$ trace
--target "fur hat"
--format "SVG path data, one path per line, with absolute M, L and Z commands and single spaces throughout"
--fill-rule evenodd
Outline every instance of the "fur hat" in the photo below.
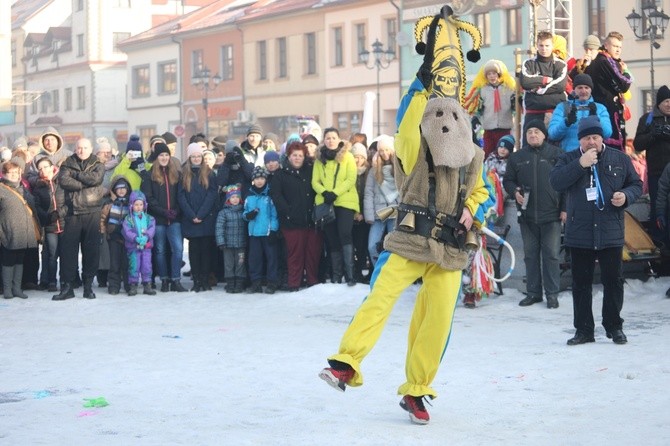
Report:
M 351 152 L 354 157 L 357 156 L 361 156 L 367 159 L 368 154 L 367 150 L 363 144 L 359 143 L 354 143 L 352 147 Z
M 226 204 L 230 204 L 230 200 L 232 196 L 237 196 L 241 199 L 242 198 L 241 189 L 239 185 L 238 184 L 234 184 L 229 186 L 225 187 L 225 202 Z
M 157 159 L 158 156 L 163 153 L 167 153 L 170 154 L 170 152 L 169 148 L 167 144 L 163 142 L 158 142 L 154 147 L 152 154 L 152 159 Z
M 258 124 L 253 124 L 248 128 L 246 136 L 248 136 L 251 134 L 256 133 L 262 136 L 263 135 L 263 131 L 262 127 Z
M 548 134 L 546 126 L 543 120 L 538 118 L 539 119 L 530 119 L 525 123 L 523 131 L 524 135 L 526 134 L 529 129 L 534 128 L 538 129 L 539 130 L 544 134 L 545 138 L 545 140 L 548 136 Z
M 251 179 L 254 180 L 257 178 L 262 177 L 267 179 L 268 173 L 268 171 L 264 168 L 266 167 L 259 166 L 255 166 L 253 170 Z
M 267 151 L 264 156 L 264 164 L 266 164 L 273 161 L 279 162 L 280 160 L 280 156 L 278 152 L 274 150 L 270 150 L 272 151 Z
M 663 85 L 658 89 L 656 97 L 656 103 L 657 107 L 662 102 L 667 99 L 670 99 L 670 89 L 667 85 Z
M 138 151 L 142 152 L 142 146 L 140 141 L 140 137 L 138 135 L 132 134 L 134 135 L 131 135 L 127 144 L 126 151 L 127 154 L 130 151 Z
M 585 73 L 583 73 L 575 76 L 573 80 L 573 86 L 576 87 L 580 85 L 585 85 L 593 89 L 593 83 L 592 79 L 590 75 Z
M 420 126 L 422 141 L 424 139 L 436 165 L 458 168 L 468 165 L 474 158 L 476 145 L 472 142 L 472 131 L 470 117 L 458 100 L 446 97 L 435 97 L 428 101 L 425 108 Z M 448 133 L 448 137 L 444 136 Z
M 578 123 L 578 139 L 581 139 L 586 136 L 595 134 L 603 136 L 603 130 L 598 116 L 592 115 L 582 118 Z
M 162 134 L 162 136 L 166 144 L 178 143 L 177 142 L 177 137 L 172 133 L 168 131 L 166 131 L 166 132 Z
M 504 135 L 506 136 L 501 137 L 498 142 L 496 147 L 503 147 L 510 151 L 510 152 L 514 151 L 515 143 L 515 138 L 511 135 Z
M 197 154 L 201 155 L 203 154 L 203 150 L 200 144 L 194 142 L 194 143 L 189 144 L 187 148 L 187 158 L 189 158 L 194 155 L 198 155 Z
M 593 35 L 588 35 L 584 41 L 583 45 L 584 49 L 596 49 L 600 48 L 601 44 L 600 40 L 597 36 Z

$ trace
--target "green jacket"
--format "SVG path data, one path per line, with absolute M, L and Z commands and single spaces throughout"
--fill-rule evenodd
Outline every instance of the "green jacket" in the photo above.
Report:
M 347 150 L 342 147 L 334 160 L 326 160 L 322 156 L 318 156 L 314 164 L 311 183 L 313 188 L 316 193 L 315 200 L 315 204 L 322 204 L 324 200 L 322 193 L 325 191 L 331 191 L 338 196 L 333 205 L 349 209 L 355 212 L 360 212 L 358 193 L 356 189 L 357 169 L 355 160 L 352 154 Z M 321 151 L 329 150 L 322 146 Z

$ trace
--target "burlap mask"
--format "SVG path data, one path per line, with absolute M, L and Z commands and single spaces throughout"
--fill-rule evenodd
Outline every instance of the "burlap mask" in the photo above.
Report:
M 420 126 L 422 138 L 431 154 L 435 165 L 457 168 L 467 165 L 471 162 L 475 154 L 475 148 L 472 138 L 472 132 L 470 118 L 457 100 L 450 98 L 433 98 L 428 101 L 424 112 Z

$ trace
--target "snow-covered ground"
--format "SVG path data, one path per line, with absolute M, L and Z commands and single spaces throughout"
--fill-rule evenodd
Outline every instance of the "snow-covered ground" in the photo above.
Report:
M 474 311 L 458 305 L 450 344 L 434 384 L 439 396 L 429 407 L 432 422 L 427 426 L 412 425 L 398 403 L 397 387 L 403 382 L 406 336 L 416 285 L 402 295 L 377 346 L 363 363 L 365 386 L 338 393 L 316 377 L 327 356 L 337 350 L 339 339 L 367 290 L 366 286 L 322 285 L 298 292 L 269 295 L 226 295 L 220 287 L 208 293 L 160 294 L 156 296 L 111 296 L 96 288 L 97 300 L 74 299 L 54 303 L 47 292 L 31 292 L 29 300 L 0 301 L 0 445 L 417 445 L 531 445 L 630 444 L 665 445 L 669 443 L 668 406 L 670 395 L 670 300 L 664 296 L 670 277 L 628 282 L 623 315 L 628 345 L 613 345 L 598 324 L 595 343 L 570 348 L 565 341 L 573 335 L 570 292 L 560 294 L 560 309 L 548 310 L 542 303 L 524 309 L 516 305 L 523 295 L 507 287 L 504 295 L 483 300 Z M 85 399 L 103 397 L 110 405 L 100 408 L 84 408 Z M 602 293 L 595 293 L 594 314 L 599 318 Z

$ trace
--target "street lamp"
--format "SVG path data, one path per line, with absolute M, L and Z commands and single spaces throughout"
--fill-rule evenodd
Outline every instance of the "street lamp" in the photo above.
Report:
M 643 17 L 633 9 L 631 13 L 626 18 L 630 27 L 637 38 L 648 38 L 650 41 L 650 64 L 651 86 L 651 97 L 655 97 L 654 66 L 654 51 L 662 46 L 656 41 L 658 34 L 662 40 L 670 18 L 662 9 L 659 13 L 654 1 L 648 1 L 642 7 Z M 646 34 L 642 25 L 646 23 Z
M 372 52 L 365 50 L 359 53 L 359 59 L 364 63 L 366 68 L 377 70 L 376 84 L 377 106 L 377 135 L 381 135 L 381 115 L 380 92 L 380 71 L 389 67 L 391 62 L 395 57 L 395 53 L 393 49 L 389 48 L 385 51 L 383 49 L 383 44 L 377 39 L 371 44 L 372 48 Z M 373 55 L 372 66 L 367 65 L 370 60 L 370 52 Z
M 218 73 L 212 76 L 210 71 L 207 67 L 203 67 L 200 71 L 195 74 L 192 79 L 192 83 L 198 90 L 203 91 L 204 95 L 202 101 L 205 117 L 204 133 L 209 135 L 209 124 L 208 101 L 208 97 L 209 91 L 215 90 L 221 82 L 222 78 Z

